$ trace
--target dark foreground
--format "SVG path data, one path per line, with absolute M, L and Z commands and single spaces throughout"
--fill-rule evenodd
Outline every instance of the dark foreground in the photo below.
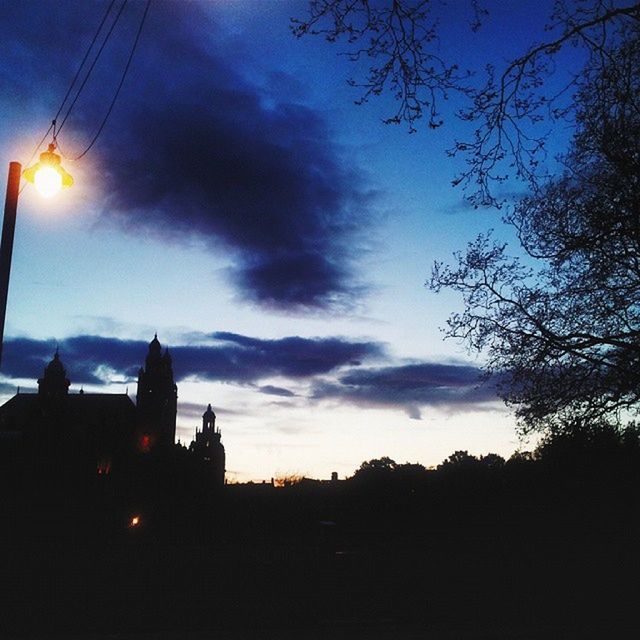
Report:
M 4 638 L 170 639 L 241 638 L 317 639 L 510 638 L 635 638 L 640 630 L 638 619 L 640 536 L 636 471 L 615 476 L 558 474 L 531 467 L 492 474 L 475 472 L 454 476 L 329 484 L 305 484 L 277 489 L 270 486 L 228 486 L 218 494 L 185 495 L 179 482 L 162 492 L 135 500 L 98 487 L 81 496 L 47 486 L 40 492 L 5 492 L 2 518 L 0 636 Z M 129 527 L 133 508 L 140 508 L 140 525 Z

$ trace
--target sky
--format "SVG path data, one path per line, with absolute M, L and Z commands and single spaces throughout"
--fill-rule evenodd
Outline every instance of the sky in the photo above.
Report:
M 306 1 L 243 0 L 181 2 L 154 0 L 117 102 L 94 148 L 75 162 L 101 123 L 119 81 L 146 3 L 129 2 L 57 140 L 76 185 L 49 201 L 27 186 L 20 195 L 7 315 L 0 390 L 4 401 L 17 391 L 30 392 L 58 346 L 72 389 L 135 395 L 137 374 L 154 333 L 172 355 L 179 395 L 177 435 L 185 445 L 192 439 L 208 402 L 214 407 L 227 455 L 228 480 L 259 480 L 292 473 L 321 478 L 350 476 L 364 460 L 381 457 L 435 466 L 456 450 L 507 455 L 526 445 L 517 438 L 514 418 L 497 397 L 492 383 L 480 380 L 482 356 L 468 353 L 464 345 L 443 340 L 442 326 L 461 303 L 452 293 L 433 293 L 425 287 L 434 260 L 445 260 L 491 226 L 500 239 L 515 241 L 496 209 L 473 209 L 451 183 L 461 165 L 445 155 L 454 138 L 467 133 L 453 114 L 462 104 L 453 95 L 443 111 L 445 125 L 434 131 L 381 124 L 394 108 L 392 96 L 384 96 L 355 107 L 359 93 L 346 80 L 357 72 L 340 53 L 345 47 L 312 37 L 297 39 L 290 33 L 289 18 L 305 16 Z M 17 159 L 25 165 L 53 119 L 109 2 L 9 0 L 0 6 L 0 34 L 5 50 L 0 66 L 0 146 L 4 166 Z M 442 5 L 439 52 L 481 72 L 486 63 L 501 64 L 543 34 L 545 13 L 538 2 L 486 2 L 490 14 L 477 35 L 470 32 L 468 3 L 456 0 Z

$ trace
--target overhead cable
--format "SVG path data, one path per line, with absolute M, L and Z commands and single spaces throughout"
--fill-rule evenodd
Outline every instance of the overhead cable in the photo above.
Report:
M 59 133 L 68 119 L 92 72 L 106 45 L 128 2 L 128 0 L 124 0 L 117 14 L 98 51 L 77 92 L 62 121 L 58 127 L 57 132 Z
M 74 160 L 78 160 L 84 156 L 94 145 L 101 133 L 112 111 L 124 82 L 138 44 L 151 2 L 151 0 L 147 0 L 146 6 L 140 23 L 126 64 L 123 71 L 121 78 L 109 107 L 99 127 L 91 141 L 84 151 L 77 156 Z
M 73 88 L 77 81 L 84 66 L 113 7 L 115 0 L 111 0 L 95 33 L 89 45 L 72 81 L 69 86 L 65 95 L 52 122 L 40 141 L 36 146 L 29 159 L 26 163 L 26 167 L 30 165 L 39 150 L 53 128 L 55 137 L 56 133 L 56 122 Z

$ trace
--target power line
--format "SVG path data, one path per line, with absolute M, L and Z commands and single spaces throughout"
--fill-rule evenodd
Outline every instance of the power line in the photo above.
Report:
M 56 133 L 55 129 L 57 119 L 61 112 L 83 68 L 108 17 L 116 0 L 111 0 L 98 27 L 78 69 L 65 95 L 51 124 L 42 138 L 35 148 L 25 166 L 29 166 L 40 148 L 53 128 L 55 137 Z
M 62 110 L 80 74 L 99 35 L 115 3 L 115 0 L 111 0 L 94 36 L 75 75 L 63 100 L 54 118 L 54 123 L 62 111 Z
M 124 69 L 119 83 L 111 103 L 103 120 L 93 138 L 89 144 L 82 153 L 77 156 L 74 160 L 78 160 L 84 156 L 94 145 L 102 131 L 111 113 L 119 94 L 124 82 L 138 44 L 143 27 L 151 4 L 151 0 L 147 0 L 146 6 L 131 49 L 130 54 Z
M 29 166 L 33 160 L 38 151 L 48 136 L 51 131 L 54 127 L 53 121 L 40 141 L 36 146 L 28 161 L 25 164 L 25 166 Z
M 60 132 L 70 115 L 93 70 L 105 47 L 122 13 L 128 2 L 128 0 L 124 0 L 117 14 L 98 51 L 84 79 L 79 88 L 60 125 L 57 132 Z
M 77 71 L 51 124 L 33 152 L 26 166 L 30 165 L 38 151 L 52 130 L 54 143 L 59 147 L 57 137 L 65 124 L 89 79 L 129 0 L 123 1 L 86 74 L 65 114 L 63 119 L 58 127 L 57 120 L 78 79 L 85 64 L 111 12 L 116 0 L 111 0 Z M 81 159 L 93 146 L 103 130 L 116 102 L 128 72 L 144 26 L 150 6 L 152 0 L 147 0 L 145 8 L 128 58 L 112 100 L 106 113 L 100 125 L 88 146 L 76 158 L 70 159 L 74 161 Z

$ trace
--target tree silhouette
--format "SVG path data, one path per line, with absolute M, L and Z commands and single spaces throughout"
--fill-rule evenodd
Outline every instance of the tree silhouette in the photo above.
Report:
M 387 456 L 377 459 L 373 459 L 363 462 L 359 468 L 355 472 L 353 477 L 360 479 L 368 477 L 379 477 L 384 475 L 388 476 L 396 469 L 397 463 Z
M 437 471 L 462 471 L 479 468 L 479 459 L 465 451 L 458 450 L 452 454 L 437 467 Z
M 494 453 L 490 453 L 486 455 L 480 456 L 479 461 L 482 466 L 488 470 L 495 471 L 503 468 L 505 464 L 505 461 L 503 457 Z
M 546 435 L 535 449 L 534 455 L 537 460 L 567 475 L 578 470 L 594 474 L 598 469 L 617 470 L 626 467 L 636 467 L 640 457 L 640 430 L 634 422 L 622 427 L 607 422 L 585 423 L 578 420 L 564 424 L 562 428 Z
M 618 420 L 621 411 L 636 412 L 640 406 L 640 163 L 640 34 L 637 26 L 620 46 L 603 52 L 604 64 L 584 76 L 577 98 L 576 129 L 569 152 L 564 157 L 564 173 L 519 202 L 505 220 L 514 227 L 527 258 L 526 263 L 508 255 L 506 245 L 494 241 L 490 233 L 479 236 L 458 257 L 455 265 L 435 264 L 430 283 L 435 292 L 447 287 L 463 294 L 464 311 L 449 318 L 446 336 L 463 339 L 470 348 L 487 353 L 487 372 L 494 375 L 503 398 L 514 407 L 524 432 L 553 428 L 564 422 L 594 423 L 604 419 Z

